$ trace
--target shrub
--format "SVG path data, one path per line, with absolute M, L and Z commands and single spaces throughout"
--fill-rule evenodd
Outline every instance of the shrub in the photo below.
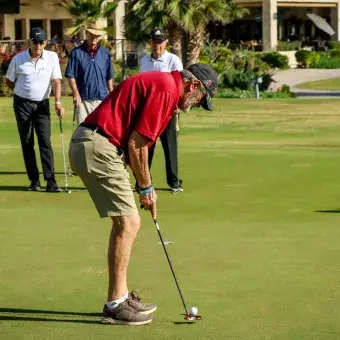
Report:
M 238 89 L 234 90 L 228 89 L 219 89 L 216 95 L 216 98 L 253 98 L 254 96 L 254 91 L 248 90 L 242 90 Z
M 262 60 L 266 63 L 272 68 L 284 69 L 288 69 L 289 67 L 289 62 L 288 57 L 277 52 L 269 52 L 271 53 L 266 53 L 262 55 Z
M 271 74 L 267 73 L 258 73 L 248 69 L 242 69 L 244 70 L 236 69 L 231 69 L 227 71 L 229 72 L 224 73 L 220 81 L 220 88 L 226 88 L 234 90 L 253 90 L 253 84 L 252 80 L 255 78 L 262 77 L 262 83 L 259 84 L 260 91 L 267 90 L 269 86 L 273 80 Z
M 331 51 L 330 56 L 332 58 L 340 58 L 340 49 L 335 49 Z
M 252 84 L 251 83 L 251 79 L 255 76 L 253 72 L 248 70 L 236 69 L 230 69 L 229 72 L 226 72 L 223 77 L 221 81 L 221 87 L 235 90 L 236 89 L 247 90 L 251 89 Z
M 295 54 L 296 59 L 300 66 L 309 68 L 311 64 L 314 64 L 318 62 L 320 58 L 320 54 L 318 52 L 314 52 L 305 50 L 299 50 L 301 51 L 297 51 Z
M 318 61 L 314 62 L 310 65 L 311 68 L 330 69 L 335 69 L 340 68 L 340 58 L 332 58 L 330 54 L 328 53 L 321 53 Z
M 68 60 L 68 58 L 66 57 L 64 58 L 60 58 L 59 61 L 63 77 L 61 81 L 61 95 L 64 96 L 72 96 L 72 91 L 67 78 L 65 76 L 65 71 L 67 66 Z
M 262 83 L 259 84 L 259 87 L 260 91 L 264 91 L 268 90 L 269 87 L 272 82 L 274 81 L 272 77 L 273 75 L 269 73 L 265 73 L 261 75 L 262 79 Z
M 277 51 L 292 51 L 299 50 L 301 47 L 301 43 L 299 42 L 295 42 L 279 41 L 277 45 Z
M 261 93 L 261 98 L 270 99 L 282 99 L 289 98 L 293 98 L 296 96 L 292 93 L 287 93 L 278 91 L 276 92 L 265 91 Z
M 338 41 L 329 41 L 328 43 L 331 48 L 335 50 L 340 50 L 340 42 Z
M 13 95 L 13 91 L 6 85 L 6 79 L 5 75 L 0 75 L 0 96 L 5 97 L 9 97 Z
M 207 63 L 205 64 L 216 63 L 222 61 L 224 61 L 228 59 L 231 53 L 231 51 L 228 47 L 229 44 L 225 45 L 224 46 L 220 40 L 207 40 L 201 50 L 200 58 L 199 58 L 201 63 Z
M 225 98 L 236 99 L 234 98 L 246 99 L 255 98 L 255 92 L 252 90 L 243 90 L 219 89 L 219 90 L 216 95 L 216 98 Z M 290 92 L 286 92 L 286 89 L 282 91 L 273 92 L 267 91 L 261 92 L 260 95 L 261 98 L 270 99 L 275 99 L 294 98 L 295 96 L 294 94 Z

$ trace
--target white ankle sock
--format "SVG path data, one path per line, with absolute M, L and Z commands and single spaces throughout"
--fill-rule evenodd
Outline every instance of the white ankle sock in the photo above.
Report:
M 115 308 L 121 303 L 125 301 L 128 297 L 128 294 L 130 293 L 126 293 L 122 298 L 115 300 L 106 302 L 106 306 L 110 309 L 114 309 Z

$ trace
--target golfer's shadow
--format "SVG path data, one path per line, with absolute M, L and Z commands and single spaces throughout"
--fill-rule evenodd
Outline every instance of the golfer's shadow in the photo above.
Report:
M 16 308 L 0 308 L 0 321 L 14 321 L 37 322 L 54 322 L 69 323 L 92 324 L 100 324 L 100 318 L 102 314 L 97 312 L 93 313 L 79 312 L 56 311 L 46 310 L 20 309 Z M 191 325 L 196 323 L 192 321 L 182 321 L 174 322 L 170 322 L 176 325 Z M 85 318 L 69 318 L 72 317 L 91 317 L 91 319 Z M 170 321 L 166 321 L 167 324 Z
M 6 186 L 4 185 L 0 185 L 0 191 L 22 191 L 29 192 L 27 186 L 16 186 L 10 185 Z M 87 189 L 84 187 L 67 187 L 72 191 L 83 191 Z M 42 187 L 40 190 L 36 191 L 30 191 L 30 192 L 35 194 L 38 193 L 45 193 L 46 195 L 45 187 Z M 65 189 L 63 188 L 65 187 L 61 186 L 62 189 Z
M 316 210 L 313 212 L 320 213 L 331 213 L 335 214 L 333 213 L 339 213 L 340 215 L 340 207 L 339 209 L 323 210 Z
M 72 312 L 61 311 L 39 310 L 26 309 L 8 308 L 0 308 L 0 321 L 14 321 L 47 322 L 60 322 L 73 323 L 92 324 L 96 324 L 100 323 L 100 313 L 94 313 Z M 74 319 L 69 317 L 93 317 L 90 319 Z M 62 318 L 59 316 L 68 316 Z

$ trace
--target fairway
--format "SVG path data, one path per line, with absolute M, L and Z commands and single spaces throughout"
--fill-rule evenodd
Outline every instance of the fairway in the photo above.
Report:
M 340 90 L 340 78 L 336 78 L 332 79 L 328 79 L 316 81 L 308 82 L 296 85 L 295 87 L 303 89 L 320 90 L 326 90 L 333 91 Z
M 52 194 L 24 191 L 29 183 L 25 173 L 11 99 L 0 98 L 0 127 L 0 232 L 1 246 L 0 269 L 0 339 L 50 340 L 73 339 L 120 339 L 143 340 L 157 339 L 194 340 L 340 340 L 340 101 L 327 99 L 249 100 L 216 99 L 214 113 L 196 109 L 181 116 L 179 146 L 180 176 L 183 180 L 184 192 L 174 196 L 165 190 L 158 190 L 158 220 L 165 239 L 174 242 L 168 249 L 188 306 L 196 306 L 204 320 L 189 324 L 183 320 L 183 308 L 151 218 L 147 212 L 141 212 L 142 226 L 135 244 L 129 269 L 129 289 L 138 289 L 143 300 L 158 303 L 154 323 L 141 327 L 99 325 L 101 311 L 105 301 L 107 280 L 106 253 L 110 224 L 108 219 L 99 219 L 91 201 L 78 177 L 69 178 L 72 194 Z M 54 150 L 58 184 L 64 186 L 61 149 L 58 121 L 53 112 L 52 126 Z M 152 171 L 155 188 L 166 189 L 164 159 L 160 142 L 157 147 Z M 66 98 L 65 139 L 69 140 L 72 128 L 71 98 Z

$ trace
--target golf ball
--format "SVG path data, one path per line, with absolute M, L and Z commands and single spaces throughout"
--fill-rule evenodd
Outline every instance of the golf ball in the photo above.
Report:
M 190 310 L 190 314 L 195 315 L 197 315 L 198 311 L 199 310 L 195 307 L 192 307 Z

